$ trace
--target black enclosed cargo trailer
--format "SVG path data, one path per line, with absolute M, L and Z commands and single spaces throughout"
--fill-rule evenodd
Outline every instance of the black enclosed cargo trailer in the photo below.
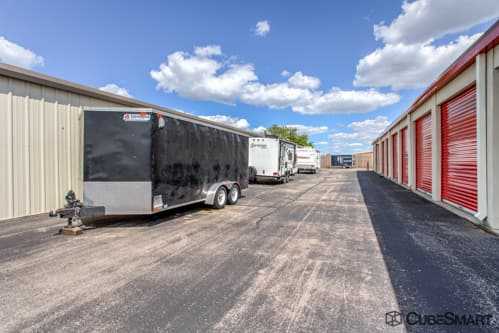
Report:
M 202 202 L 221 208 L 227 203 L 231 204 L 237 202 L 242 190 L 248 187 L 248 134 L 228 127 L 177 112 L 169 113 L 148 109 L 110 108 L 85 108 L 84 113 L 84 206 L 95 207 L 104 207 L 105 215 L 142 214 L 149 214 L 193 203 Z

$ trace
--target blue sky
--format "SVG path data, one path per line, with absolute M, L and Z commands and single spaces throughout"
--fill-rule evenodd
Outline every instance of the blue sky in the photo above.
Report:
M 370 149 L 369 142 L 391 121 L 407 108 L 426 85 L 493 23 L 499 13 L 499 2 L 487 0 L 476 6 L 474 1 L 418 0 L 404 4 L 400 1 L 377 0 L 369 1 L 230 1 L 14 1 L 3 1 L 0 17 L 0 61 L 15 64 L 68 80 L 95 87 L 106 87 L 117 93 L 127 93 L 138 99 L 227 122 L 250 129 L 260 129 L 274 124 L 298 126 L 300 131 L 311 133 L 311 139 L 321 151 L 345 153 Z

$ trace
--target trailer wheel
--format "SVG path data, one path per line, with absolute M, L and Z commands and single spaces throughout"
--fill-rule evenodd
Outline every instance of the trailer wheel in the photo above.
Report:
M 240 190 L 238 185 L 236 184 L 234 184 L 228 194 L 227 203 L 227 204 L 232 205 L 236 204 L 240 196 Z
M 224 208 L 227 201 L 227 192 L 224 186 L 220 186 L 217 190 L 216 194 L 215 195 L 213 207 L 217 209 L 221 209 Z
M 255 168 L 253 167 L 249 167 L 248 177 L 249 183 L 256 183 L 257 172 Z

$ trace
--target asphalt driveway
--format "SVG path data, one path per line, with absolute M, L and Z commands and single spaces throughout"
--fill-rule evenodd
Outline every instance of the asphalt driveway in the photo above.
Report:
M 437 326 L 403 324 L 392 327 L 385 324 L 385 313 L 391 311 L 431 314 L 445 312 L 490 314 L 495 320 L 499 319 L 499 240 L 441 208 L 371 173 L 352 170 L 326 170 L 317 175 L 298 175 L 291 183 L 280 185 L 252 185 L 238 205 L 215 211 L 199 205 L 147 218 L 130 218 L 98 223 L 79 237 L 60 236 L 57 232 L 64 222 L 55 219 L 33 218 L 0 222 L 0 331 L 270 331 L 339 331 L 371 332 L 376 331 L 461 331 L 491 330 L 492 326 Z

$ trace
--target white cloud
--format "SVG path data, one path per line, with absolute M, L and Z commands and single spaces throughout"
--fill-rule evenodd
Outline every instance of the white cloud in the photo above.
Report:
M 347 127 L 351 130 L 348 132 L 339 132 L 333 133 L 328 137 L 331 141 L 331 149 L 333 153 L 351 153 L 356 151 L 371 150 L 371 142 L 390 124 L 386 116 L 377 116 L 376 118 L 363 120 L 364 121 L 352 122 Z
M 256 83 L 251 83 L 246 86 L 240 97 L 243 102 L 247 104 L 259 106 L 265 106 L 275 109 L 280 109 L 289 107 L 295 112 L 311 115 L 318 114 L 359 113 L 369 112 L 381 107 L 393 104 L 398 102 L 400 98 L 396 93 L 381 93 L 373 89 L 361 91 L 352 90 L 346 91 L 335 87 L 326 93 L 322 91 L 299 88 L 291 86 L 287 83 L 266 84 Z
M 298 88 L 309 89 L 313 90 L 318 88 L 319 87 L 321 83 L 319 79 L 315 77 L 311 76 L 303 75 L 303 73 L 299 71 L 295 73 L 288 80 L 290 86 Z
M 400 99 L 399 95 L 392 93 L 382 93 L 373 89 L 361 91 L 355 90 L 342 90 L 337 88 L 333 88 L 329 92 L 314 96 L 314 97 L 311 101 L 293 107 L 294 111 L 305 114 L 327 114 L 366 113 L 382 107 L 397 103 Z
M 263 20 L 256 23 L 255 34 L 258 36 L 264 37 L 265 36 L 270 32 L 270 24 L 267 20 Z
M 157 88 L 169 92 L 175 92 L 182 96 L 198 100 L 205 100 L 233 104 L 246 84 L 257 79 L 252 64 L 234 64 L 226 65 L 211 57 L 216 46 L 210 46 L 211 51 L 206 51 L 206 48 L 198 48 L 198 53 L 203 55 L 192 55 L 182 52 L 174 52 L 168 56 L 166 62 L 161 64 L 159 70 L 153 70 L 149 73 L 153 79 L 157 81 Z
M 127 89 L 120 87 L 117 85 L 113 83 L 109 83 L 111 84 L 107 84 L 104 86 L 99 88 L 99 90 L 100 90 L 118 95 L 125 97 L 131 98 L 133 96 L 128 93 Z
M 44 60 L 42 56 L 37 55 L 32 51 L 12 42 L 8 40 L 2 36 L 0 36 L 0 63 L 5 63 L 26 68 L 30 69 L 36 66 L 44 66 Z
M 358 133 L 360 138 L 369 140 L 369 144 L 382 132 L 386 129 L 389 124 L 388 118 L 384 116 L 377 116 L 376 118 L 359 121 L 350 123 L 347 127 L 351 129 L 353 133 Z
M 218 45 L 206 45 L 208 46 L 200 47 L 195 47 L 194 50 L 195 55 L 199 56 L 200 57 L 208 57 L 222 54 L 221 47 Z
M 460 55 L 479 38 L 480 34 L 470 36 L 462 35 L 452 42 L 435 44 L 435 40 L 447 35 L 464 31 L 476 25 L 490 20 L 499 16 L 499 0 L 482 0 L 478 2 L 474 0 L 416 0 L 411 2 L 404 1 L 400 15 L 387 25 L 383 22 L 374 26 L 374 35 L 377 40 L 382 40 L 384 45 L 361 59 L 357 65 L 354 85 L 369 87 L 390 87 L 395 90 L 404 89 L 420 88 L 428 85 Z
M 263 84 L 259 83 L 251 83 L 246 85 L 241 93 L 241 101 L 247 104 L 259 106 L 265 106 L 276 109 L 290 107 L 300 104 L 313 99 L 314 97 L 314 93 L 306 89 L 290 87 L 287 83 Z
M 457 33 L 468 29 L 477 24 L 496 18 L 499 14 L 499 1 L 495 0 L 417 0 L 412 2 L 404 1 L 402 8 L 402 13 L 388 25 L 383 22 L 374 26 L 374 34 L 377 40 L 382 40 L 388 44 L 396 44 L 401 43 L 408 44 L 425 43 L 451 33 Z
M 401 44 L 388 44 L 381 48 L 376 50 L 360 60 L 358 64 L 354 82 L 355 86 L 364 86 L 377 87 L 390 86 L 394 89 L 416 88 L 425 86 L 429 84 L 475 41 L 476 41 L 481 34 L 476 34 L 472 36 L 461 36 L 457 40 L 441 46 L 436 46 L 429 44 L 413 44 L 409 45 Z
M 169 93 L 175 92 L 181 96 L 197 100 L 211 101 L 229 104 L 234 104 L 239 101 L 250 105 L 267 107 L 274 109 L 291 108 L 292 111 L 304 114 L 358 113 L 368 112 L 387 105 L 393 104 L 399 101 L 399 95 L 392 93 L 382 93 L 372 89 L 368 90 L 352 90 L 346 91 L 336 88 L 326 92 L 319 90 L 320 80 L 315 77 L 305 75 L 300 72 L 296 72 L 285 82 L 264 84 L 259 81 L 252 64 L 236 64 L 223 61 L 217 57 L 222 53 L 221 48 L 213 46 L 206 47 L 198 47 L 193 55 L 183 52 L 175 52 L 167 56 L 166 62 L 161 64 L 158 70 L 153 70 L 149 73 L 153 79 L 157 81 L 157 88 Z
M 292 124 L 288 125 L 282 125 L 289 128 L 296 128 L 298 133 L 301 134 L 314 135 L 324 133 L 328 131 L 328 127 L 326 126 L 308 126 L 300 124 Z M 252 131 L 258 133 L 262 133 L 267 130 L 267 128 L 263 126 L 259 126 L 257 127 L 252 129 Z M 247 128 L 250 128 L 250 125 L 248 124 Z M 237 118 L 231 118 L 234 119 L 239 119 Z M 219 116 L 221 117 L 226 117 L 224 116 Z
M 317 145 L 326 145 L 329 143 L 326 141 L 321 141 L 319 142 L 315 142 L 312 144 Z
M 201 118 L 209 120 L 226 124 L 232 126 L 236 128 L 247 130 L 251 127 L 249 123 L 246 119 L 233 117 L 222 115 L 215 115 L 213 116 L 198 116 Z
M 254 132 L 258 133 L 262 133 L 267 130 L 267 128 L 263 126 L 259 126 L 259 127 L 253 129 Z
M 328 127 L 326 126 L 308 126 L 300 124 L 292 124 L 288 125 L 284 125 L 289 128 L 294 128 L 297 130 L 298 134 L 302 134 L 313 135 L 324 133 L 328 131 Z
M 285 77 L 289 77 L 291 74 L 289 71 L 285 70 L 284 69 L 281 73 L 281 76 Z

